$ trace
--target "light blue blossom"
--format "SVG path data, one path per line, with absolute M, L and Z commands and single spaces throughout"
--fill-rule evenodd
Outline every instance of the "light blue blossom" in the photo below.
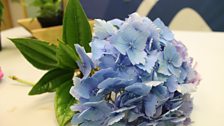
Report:
M 76 99 L 85 98 L 85 99 L 89 99 L 92 94 L 94 89 L 96 89 L 97 85 L 98 85 L 98 81 L 94 78 L 87 78 L 82 81 L 78 78 L 76 77 L 73 79 L 74 83 L 75 86 L 73 88 L 72 86 L 71 93 Z
M 119 19 L 113 19 L 109 21 L 107 21 L 119 29 L 122 25 L 123 25 L 124 21 Z
M 135 66 L 133 66 L 131 62 L 127 56 L 121 55 L 119 55 L 116 59 L 114 56 L 108 55 L 103 56 L 105 57 L 100 58 L 99 63 L 99 67 L 103 69 L 108 68 L 113 68 L 118 73 L 120 77 L 125 78 L 127 79 L 132 78 L 133 81 L 138 79 L 138 72 Z
M 171 78 L 170 76 L 165 84 L 167 87 L 170 93 L 171 92 L 172 93 L 176 91 L 178 86 L 178 84 L 177 79 L 173 76 L 171 76 Z
M 144 96 L 148 95 L 149 94 L 152 87 L 150 86 L 148 86 L 143 83 L 136 83 L 134 84 L 133 84 L 129 86 L 128 86 L 124 89 L 128 92 L 134 93 L 135 95 Z
M 103 55 L 109 54 L 113 56 L 116 56 L 117 52 L 117 50 L 115 50 L 115 48 L 108 42 L 110 41 L 102 40 L 95 39 L 94 41 L 90 43 L 90 44 L 92 51 L 92 57 L 95 61 L 100 59 Z
M 132 84 L 131 81 L 132 80 L 128 80 L 117 77 L 118 78 L 109 78 L 103 81 L 98 85 L 99 91 L 97 92 L 98 94 L 102 93 L 106 94 L 112 91 L 115 91 L 113 92 L 117 93 L 122 89 L 131 84 Z
M 161 21 L 162 20 L 158 18 L 154 21 L 155 25 L 160 29 L 161 40 L 162 39 L 166 41 L 170 41 L 174 40 L 174 36 L 172 32 L 171 32 L 167 26 L 165 26 L 165 24 Z
M 94 24 L 95 38 L 102 40 L 105 40 L 111 36 L 116 33 L 117 30 L 116 27 L 112 26 L 114 25 L 109 22 L 103 21 L 105 20 L 96 19 Z
M 84 48 L 77 44 L 75 44 L 75 47 L 76 51 L 78 54 L 81 60 L 82 61 L 77 61 L 77 63 L 80 69 L 84 76 L 83 78 L 87 78 L 91 72 L 91 70 L 95 67 L 92 61 L 88 56 L 85 51 Z
M 145 113 L 149 118 L 154 117 L 152 116 L 156 113 L 156 109 L 158 102 L 157 96 L 153 95 L 155 94 L 149 94 L 146 98 L 145 96 L 144 103 Z
M 113 37 L 112 39 L 112 43 L 117 50 L 123 55 L 125 55 L 127 54 L 129 58 L 133 65 L 143 63 L 141 64 L 145 64 L 146 53 L 143 50 L 145 49 L 147 38 L 147 36 L 142 35 L 139 33 L 137 33 L 141 31 L 137 31 L 133 26 L 126 26 L 128 27 L 124 28 L 120 31 L 119 31 L 118 35 Z
M 146 20 L 145 18 L 140 18 L 142 17 L 134 16 L 137 14 L 130 15 L 130 17 L 126 22 L 125 21 L 123 26 L 122 26 L 114 37 L 112 37 L 112 43 L 117 50 L 122 54 L 125 55 L 127 54 L 130 60 L 133 65 L 142 63 L 143 65 L 145 62 L 146 52 L 143 50 L 145 49 L 147 40 L 150 34 L 150 25 L 147 23 L 150 23 L 150 20 Z
M 176 75 L 174 76 L 179 77 L 181 72 L 179 68 L 181 67 L 182 63 L 182 59 L 178 52 L 177 51 L 175 47 L 170 44 L 166 44 L 168 45 L 164 48 L 164 50 L 159 59 L 159 64 L 160 64 L 158 72 L 162 74 L 170 76 L 171 75 Z
M 105 123 L 104 122 L 113 110 L 111 106 L 105 101 L 100 101 L 96 102 L 92 102 L 84 103 L 83 106 L 85 106 L 87 109 L 74 116 L 72 120 L 72 124 L 76 125 L 87 126 L 96 126 L 105 125 Z
M 157 61 L 158 61 L 160 54 L 160 52 L 155 51 L 151 51 L 151 53 L 146 57 L 146 61 L 145 65 L 140 64 L 139 66 L 138 64 L 138 67 L 145 71 L 146 71 L 150 74 L 153 70 L 154 66 L 155 66 Z

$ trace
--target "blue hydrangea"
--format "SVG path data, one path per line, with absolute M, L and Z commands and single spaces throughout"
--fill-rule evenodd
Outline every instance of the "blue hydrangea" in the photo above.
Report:
M 129 16 L 125 21 L 115 19 L 107 22 L 103 20 L 97 19 L 94 28 L 94 36 L 90 45 L 92 49 L 92 58 L 88 57 L 82 47 L 75 45 L 81 60 L 78 64 L 83 75 L 82 79 L 75 76 L 73 80 L 74 84 L 69 93 L 80 102 L 70 107 L 76 113 L 71 121 L 73 125 L 88 126 L 146 126 L 187 125 L 191 123 L 190 114 L 193 108 L 192 98 L 190 94 L 195 90 L 200 80 L 199 75 L 192 66 L 192 58 L 188 57 L 186 47 L 181 43 L 175 40 L 173 33 L 164 24 L 159 18 L 153 21 L 146 17 L 142 17 L 135 13 Z

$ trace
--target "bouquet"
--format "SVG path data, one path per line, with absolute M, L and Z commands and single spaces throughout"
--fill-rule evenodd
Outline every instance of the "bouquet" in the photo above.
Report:
M 43 41 L 28 39 L 12 39 L 12 41 L 31 64 L 36 67 L 43 70 L 49 70 L 32 89 L 28 95 L 35 95 L 50 92 L 56 92 L 55 103 L 55 110 L 57 119 L 60 126 L 64 126 L 70 121 L 72 125 L 83 126 L 166 126 L 187 125 L 191 123 L 190 117 L 193 107 L 191 93 L 195 91 L 200 80 L 199 75 L 192 65 L 193 59 L 188 56 L 186 47 L 180 42 L 175 39 L 173 34 L 163 22 L 159 19 L 152 21 L 148 18 L 139 16 L 136 12 L 132 14 L 124 21 L 117 19 L 106 21 L 98 19 L 95 20 L 94 31 L 92 35 L 92 33 L 85 14 L 78 0 L 69 0 L 64 19 L 63 30 L 63 39 L 59 41 L 59 45 L 50 45 Z

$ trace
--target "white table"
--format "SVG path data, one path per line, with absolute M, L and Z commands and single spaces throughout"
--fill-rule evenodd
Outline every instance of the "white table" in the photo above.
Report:
M 31 36 L 22 29 L 20 28 L 13 31 L 7 31 L 2 33 L 3 41 L 3 49 L 0 53 L 0 65 L 4 71 L 5 76 L 2 82 L 0 82 L 0 126 L 57 126 L 57 125 L 54 113 L 54 94 L 47 94 L 36 96 L 28 96 L 27 94 L 31 87 L 22 85 L 7 78 L 7 76 L 11 75 L 15 75 L 26 80 L 36 82 L 44 73 L 44 71 L 40 71 L 36 69 L 25 60 L 12 43 L 8 42 L 10 41 L 5 38 L 10 37 Z M 223 75 L 224 69 L 224 33 L 195 32 L 184 32 L 176 31 L 175 34 L 177 40 L 181 40 L 188 48 L 189 55 L 193 57 L 198 63 L 198 70 L 201 74 L 202 78 L 198 91 L 194 95 L 194 109 L 191 117 L 194 122 L 193 126 L 224 126 L 224 79 Z

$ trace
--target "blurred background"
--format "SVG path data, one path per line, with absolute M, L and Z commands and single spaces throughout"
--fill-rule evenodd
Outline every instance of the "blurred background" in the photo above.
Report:
M 127 18 L 128 14 L 132 13 L 136 11 L 143 16 L 147 16 L 153 20 L 159 16 L 171 29 L 176 30 L 206 31 L 224 31 L 224 0 L 80 0 L 87 14 L 90 19 L 99 18 L 109 20 L 114 18 L 118 18 L 122 19 Z M 17 21 L 20 19 L 37 17 L 40 13 L 40 8 L 42 7 L 32 4 L 37 0 L 1 0 L 4 5 L 4 15 L 2 24 L 0 29 L 8 29 L 19 25 Z M 41 1 L 57 1 L 55 0 L 38 0 Z

